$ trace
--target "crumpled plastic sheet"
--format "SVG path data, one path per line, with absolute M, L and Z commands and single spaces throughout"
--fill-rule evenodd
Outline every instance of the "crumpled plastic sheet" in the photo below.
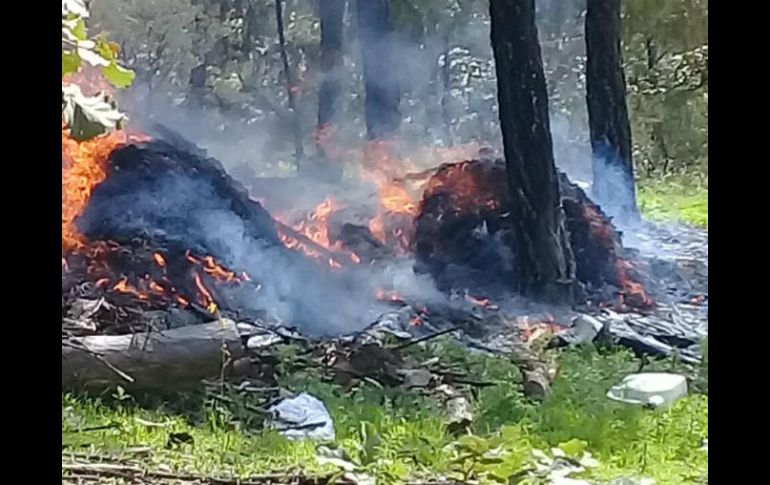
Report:
M 296 440 L 309 439 L 316 441 L 332 441 L 336 438 L 332 419 L 323 402 L 307 393 L 301 393 L 295 397 L 286 399 L 273 406 L 269 410 L 272 414 L 272 420 L 269 428 L 277 430 L 288 439 Z

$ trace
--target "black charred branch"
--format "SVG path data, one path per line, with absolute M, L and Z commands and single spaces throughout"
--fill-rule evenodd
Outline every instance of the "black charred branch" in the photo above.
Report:
M 585 25 L 587 59 L 586 76 L 587 103 L 590 135 L 593 157 L 593 196 L 612 214 L 632 222 L 640 219 L 636 203 L 633 170 L 631 131 L 626 100 L 626 83 L 622 65 L 620 0 L 588 0 Z
M 365 89 L 365 114 L 368 140 L 379 140 L 392 137 L 400 127 L 401 117 L 399 110 L 400 98 L 400 91 L 393 47 L 395 33 L 390 13 L 389 0 L 357 0 L 358 32 L 362 58 Z
M 511 202 L 511 219 L 515 227 L 512 232 L 514 285 L 519 292 L 548 299 L 571 300 L 575 270 L 573 258 L 564 225 L 550 131 L 547 92 L 536 25 L 534 0 L 490 0 L 491 40 L 496 64 L 499 108 Z

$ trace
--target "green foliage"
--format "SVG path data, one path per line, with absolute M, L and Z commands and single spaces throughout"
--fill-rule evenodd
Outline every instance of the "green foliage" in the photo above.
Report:
M 64 121 L 70 129 L 71 136 L 77 140 L 86 140 L 112 130 L 119 127 L 125 116 L 117 110 L 115 104 L 105 95 L 89 97 L 82 94 L 79 87 L 74 84 L 62 86 L 63 102 L 63 108 L 62 113 Z
M 77 72 L 84 61 L 92 66 L 100 68 L 102 73 L 108 81 L 118 88 L 128 87 L 133 79 L 133 73 L 119 65 L 117 59 L 118 49 L 116 44 L 107 42 L 104 38 L 100 37 L 89 40 L 84 20 L 90 16 L 83 0 L 62 0 L 62 76 Z
M 680 178 L 669 178 L 657 179 L 648 178 L 641 181 L 637 189 L 637 198 L 640 209 L 645 217 L 652 220 L 675 222 L 684 222 L 695 226 L 708 227 L 708 186 L 707 180 L 703 182 L 684 181 Z
M 634 159 L 642 176 L 660 178 L 671 175 L 707 174 L 708 152 L 708 4 L 702 0 L 646 0 L 637 2 L 623 2 L 624 42 L 623 46 L 628 89 L 628 102 L 634 142 Z
M 706 475 L 708 454 L 698 448 L 708 435 L 708 398 L 696 394 L 679 401 L 670 409 L 651 411 L 607 400 L 605 393 L 610 386 L 638 368 L 638 361 L 626 350 L 602 354 L 590 347 L 564 352 L 559 357 L 561 371 L 549 399 L 541 405 L 529 402 L 520 392 L 518 371 L 508 359 L 467 352 L 445 339 L 411 350 L 418 356 L 438 356 L 445 365 L 461 367 L 479 379 L 498 383 L 480 390 L 473 403 L 477 417 L 470 434 L 458 437 L 448 431 L 439 400 L 400 389 L 382 389 L 366 384 L 349 393 L 309 373 L 292 380 L 289 384 L 294 391 L 305 390 L 325 402 L 334 420 L 338 447 L 355 470 L 376 477 L 380 483 L 402 483 L 408 478 L 445 476 L 478 480 L 482 483 L 535 483 L 539 476 L 535 471 L 536 450 L 558 448 L 563 455 L 582 462 L 590 451 L 599 464 L 584 471 L 585 479 L 607 480 L 621 476 L 647 476 L 667 484 L 691 483 L 693 478 Z M 133 446 L 151 446 L 150 465 L 164 463 L 203 473 L 237 473 L 243 475 L 298 467 L 310 473 L 331 473 L 334 469 L 333 462 L 318 463 L 315 447 L 309 443 L 291 442 L 252 425 L 248 407 L 223 406 L 193 396 L 175 408 L 154 401 L 152 410 L 123 395 L 109 401 L 64 395 L 62 426 L 64 447 L 90 446 L 114 454 Z M 193 448 L 166 449 L 169 434 L 182 432 L 192 435 L 196 444 Z M 81 433 L 76 430 L 117 422 L 116 428 Z M 650 370 L 670 368 L 668 360 L 651 363 Z
M 103 76 L 115 87 L 122 88 L 130 86 L 134 77 L 133 72 L 120 66 L 117 59 L 119 49 L 116 44 L 107 42 L 103 37 L 89 39 L 84 19 L 90 17 L 85 2 L 81 0 L 62 0 L 62 77 L 79 71 L 84 62 L 88 65 L 99 68 Z M 62 85 L 62 113 L 64 122 L 69 126 L 72 137 L 77 140 L 85 140 L 105 133 L 119 127 L 125 117 L 105 95 L 86 97 L 76 84 Z

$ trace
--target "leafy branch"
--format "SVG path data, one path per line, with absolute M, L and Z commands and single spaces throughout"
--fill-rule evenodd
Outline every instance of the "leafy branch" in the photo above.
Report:
M 99 69 L 106 80 L 116 88 L 124 88 L 130 86 L 134 78 L 134 73 L 120 65 L 117 58 L 119 51 L 117 44 L 108 41 L 101 36 L 89 39 L 85 23 L 89 15 L 85 0 L 62 0 L 62 77 L 79 72 L 84 63 Z M 76 84 L 62 85 L 62 115 L 64 121 L 71 131 L 71 136 L 79 141 L 103 134 L 119 127 L 121 122 L 125 119 L 125 115 L 117 110 L 114 104 L 105 93 L 94 96 L 85 96 Z

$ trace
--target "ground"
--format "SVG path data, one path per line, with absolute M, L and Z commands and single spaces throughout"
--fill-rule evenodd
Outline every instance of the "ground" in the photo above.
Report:
M 481 389 L 473 402 L 475 420 L 469 432 L 479 440 L 474 446 L 490 447 L 501 431 L 517 439 L 502 443 L 502 449 L 517 463 L 526 464 L 534 449 L 566 448 L 580 442 L 600 463 L 582 477 L 594 484 L 619 477 L 649 477 L 661 484 L 705 483 L 708 467 L 708 453 L 701 448 L 708 435 L 707 360 L 702 369 L 684 369 L 673 360 L 656 361 L 645 369 L 684 370 L 693 377 L 694 392 L 669 410 L 649 411 L 612 402 L 605 397 L 606 389 L 626 374 L 637 371 L 641 362 L 625 350 L 601 351 L 590 346 L 558 353 L 561 371 L 550 397 L 543 405 L 530 402 L 518 391 L 519 371 L 506 359 L 469 353 L 447 341 L 437 341 L 414 351 L 467 367 L 477 379 L 496 382 L 494 386 Z M 131 397 L 117 391 L 110 396 L 94 397 L 66 395 L 62 397 L 63 464 L 106 462 L 193 476 L 246 477 L 300 469 L 309 475 L 332 476 L 339 468 L 319 463 L 315 446 L 308 442 L 291 442 L 272 432 L 255 429 L 258 417 L 243 407 L 222 407 L 205 396 L 178 396 L 162 404 Z M 459 478 L 493 472 L 494 465 L 479 457 L 463 457 L 458 448 L 465 443 L 449 431 L 446 415 L 437 402 L 416 393 L 365 386 L 350 394 L 311 375 L 294 375 L 284 383 L 294 390 L 305 390 L 325 401 L 335 422 L 336 446 L 345 451 L 346 459 L 359 471 L 378 478 L 378 483 L 403 483 L 408 477 L 415 480 L 443 476 Z
M 292 442 L 271 431 L 261 430 L 262 416 L 254 412 L 248 397 L 225 401 L 205 394 L 150 398 L 127 395 L 120 388 L 102 396 L 62 395 L 62 476 L 65 483 L 226 483 L 265 483 L 271 474 L 320 477 L 326 480 L 341 476 L 345 467 L 354 471 L 347 478 L 375 477 L 378 483 L 433 482 L 439 477 L 495 483 L 495 476 L 509 476 L 513 471 L 531 468 L 534 449 L 552 456 L 554 446 L 569 454 L 589 451 L 599 464 L 574 477 L 592 483 L 607 483 L 619 477 L 652 478 L 659 484 L 707 483 L 708 460 L 708 368 L 707 343 L 702 367 L 685 366 L 674 358 L 644 363 L 624 349 L 597 349 L 592 346 L 551 352 L 561 369 L 549 398 L 542 404 L 530 401 L 520 393 L 520 372 L 508 359 L 466 351 L 447 338 L 413 347 L 421 359 L 433 358 L 468 369 L 476 380 L 494 383 L 473 393 L 471 401 L 474 420 L 464 436 L 453 432 L 448 414 L 438 401 L 415 391 L 381 388 L 366 384 L 349 393 L 310 371 L 284 373 L 280 385 L 294 391 L 306 391 L 324 401 L 333 419 L 337 438 L 323 448 L 309 442 Z M 625 375 L 641 368 L 681 371 L 690 378 L 691 394 L 667 410 L 652 410 L 630 407 L 606 399 L 606 390 Z M 648 219 L 683 222 L 708 228 L 707 188 L 683 191 L 660 184 L 641 184 L 639 191 L 640 208 Z M 337 449 L 337 459 L 329 460 L 330 450 Z M 203 477 L 220 477 L 217 482 Z
M 696 183 L 684 180 L 669 180 L 665 181 L 651 180 L 640 183 L 638 190 L 638 200 L 640 208 L 645 218 L 656 221 L 681 222 L 694 226 L 708 228 L 708 192 L 707 181 Z

